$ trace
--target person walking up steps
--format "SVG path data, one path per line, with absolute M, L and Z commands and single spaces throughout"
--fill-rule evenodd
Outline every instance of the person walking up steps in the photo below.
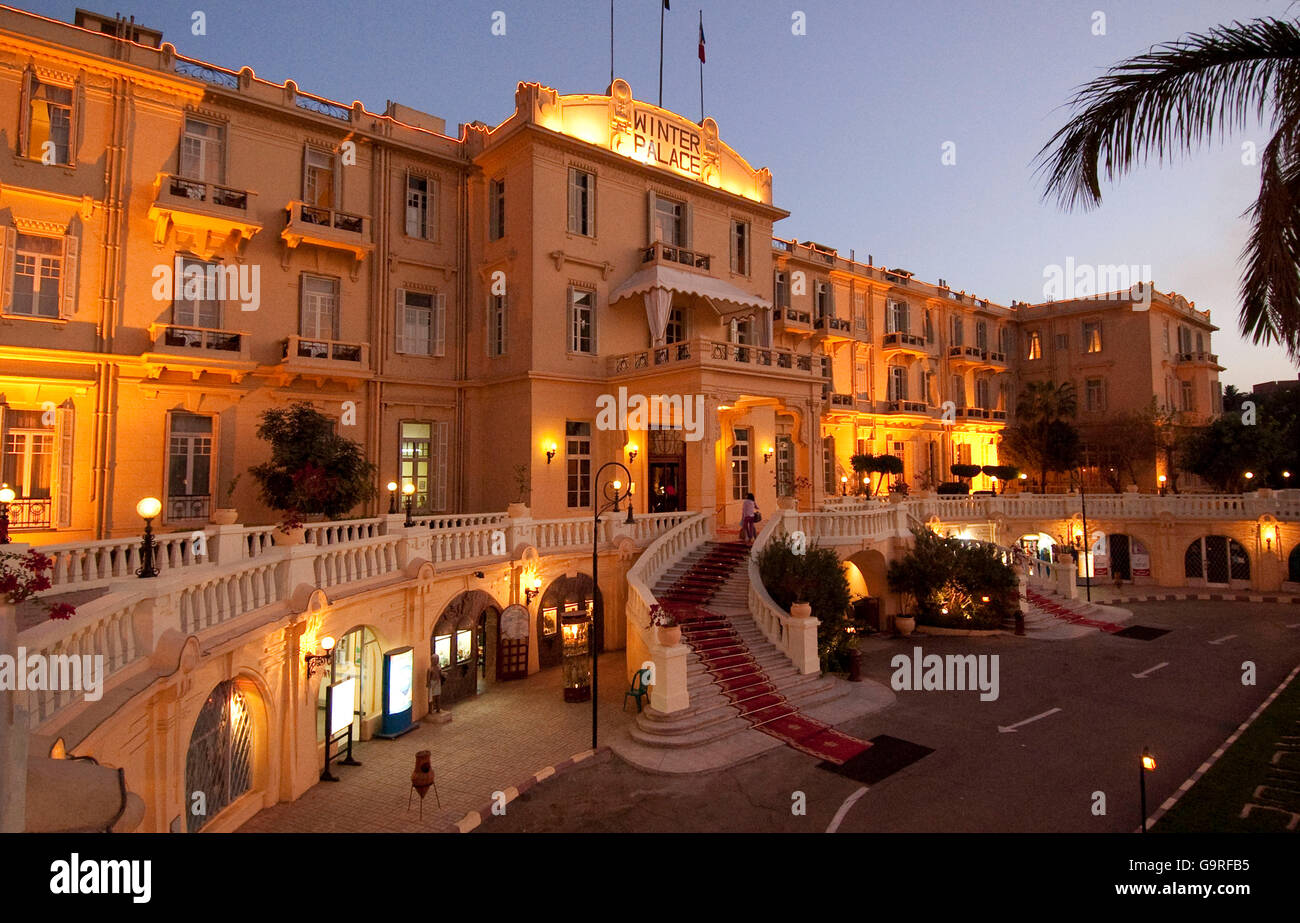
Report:
M 760 515 L 753 494 L 747 493 L 742 505 L 742 517 L 739 536 L 740 540 L 752 544 L 756 536 L 754 525 L 758 520 Z

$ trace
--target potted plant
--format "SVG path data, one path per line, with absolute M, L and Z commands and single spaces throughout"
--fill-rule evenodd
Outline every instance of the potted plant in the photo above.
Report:
M 530 476 L 529 467 L 525 464 L 518 464 L 513 468 L 516 487 L 516 500 L 508 505 L 508 517 L 515 518 L 526 517 L 529 513 L 528 502 L 531 490 L 530 485 Z
M 271 445 L 271 461 L 250 468 L 249 473 L 259 482 L 261 502 L 282 514 L 281 526 L 271 535 L 276 544 L 295 544 L 302 541 L 302 525 L 305 518 L 337 519 L 374 495 L 374 465 L 367 460 L 359 444 L 336 433 L 333 419 L 317 410 L 308 403 L 299 401 L 287 407 L 269 409 L 263 413 L 256 434 Z
M 855 480 L 855 493 L 861 494 L 865 492 L 866 479 L 874 469 L 875 456 L 868 453 L 859 453 L 850 457 L 850 465 L 857 476 Z
M 672 612 L 664 608 L 657 603 L 650 608 L 650 621 L 647 627 L 654 627 L 659 645 L 666 647 L 672 647 L 681 643 L 681 628 Z
M 242 474 L 237 474 L 224 484 L 221 491 L 222 502 L 226 505 L 213 509 L 211 516 L 212 523 L 218 525 L 234 525 L 238 520 L 238 511 L 234 506 L 234 493 Z
M 914 616 L 908 614 L 900 613 L 894 617 L 894 625 L 897 632 L 900 637 L 907 637 L 911 635 L 915 628 L 916 620 Z

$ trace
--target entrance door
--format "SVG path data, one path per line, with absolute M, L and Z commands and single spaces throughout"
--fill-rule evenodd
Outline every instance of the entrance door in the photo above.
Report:
M 684 487 L 681 476 L 681 464 L 677 462 L 658 462 L 649 464 L 650 494 L 650 507 L 652 513 L 681 511 L 684 507 Z
M 1211 535 L 1206 537 L 1204 541 L 1205 567 L 1205 578 L 1207 583 L 1227 585 L 1229 580 L 1228 540 L 1226 536 L 1218 535 Z
M 1122 580 L 1132 580 L 1129 536 L 1125 534 L 1114 534 L 1109 537 L 1110 563 L 1114 578 Z

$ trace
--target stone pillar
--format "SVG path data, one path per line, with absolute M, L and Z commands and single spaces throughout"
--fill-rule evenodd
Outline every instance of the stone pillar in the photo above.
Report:
M 660 712 L 669 713 L 683 710 L 689 707 L 689 695 L 687 687 L 688 648 L 684 643 L 666 648 L 654 643 L 651 649 L 651 658 L 654 662 L 655 680 L 650 697 L 651 705 Z
M 212 527 L 213 532 L 208 543 L 209 560 L 213 563 L 221 565 L 234 564 L 244 559 L 244 551 L 245 533 L 242 526 L 235 524 L 233 525 L 219 525 Z
M 800 674 L 808 674 L 820 672 L 820 664 L 817 643 L 817 630 L 820 620 L 810 618 L 792 618 L 788 620 L 787 652 Z

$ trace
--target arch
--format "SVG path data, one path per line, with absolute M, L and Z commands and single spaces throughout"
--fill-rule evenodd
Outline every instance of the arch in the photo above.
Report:
M 229 814 L 232 807 L 265 791 L 268 775 L 268 720 L 265 697 L 259 683 L 252 678 L 241 674 L 214 687 L 196 716 L 187 747 L 183 801 L 187 832 L 199 832 Z
M 447 602 L 430 634 L 431 663 L 438 663 L 443 675 L 441 701 L 444 704 L 478 694 L 478 665 L 480 657 L 486 653 L 481 650 L 478 630 L 480 618 L 490 610 L 500 613 L 502 607 L 492 595 L 481 589 L 461 591 Z
M 1289 582 L 1300 582 L 1300 544 L 1297 544 L 1290 553 L 1288 559 L 1288 576 L 1287 578 Z
M 356 680 L 354 690 L 354 737 L 358 740 L 369 739 L 372 722 L 382 711 L 382 645 L 376 630 L 368 624 L 360 624 L 352 627 L 337 638 L 333 650 L 329 676 L 319 683 L 317 701 L 317 742 L 325 740 L 325 708 L 328 686 L 354 676 Z
M 1187 547 L 1184 553 L 1184 578 L 1210 585 L 1228 586 L 1235 582 L 1248 582 L 1251 578 L 1249 553 L 1242 544 L 1229 536 L 1214 534 L 1195 539 Z
M 592 577 L 582 571 L 572 575 L 562 575 L 553 579 L 543 592 L 537 609 L 535 638 L 537 643 L 539 667 L 543 669 L 561 665 L 563 657 L 560 623 L 565 612 L 584 610 L 593 598 L 598 611 L 603 611 L 603 598 L 598 592 L 593 596 Z

